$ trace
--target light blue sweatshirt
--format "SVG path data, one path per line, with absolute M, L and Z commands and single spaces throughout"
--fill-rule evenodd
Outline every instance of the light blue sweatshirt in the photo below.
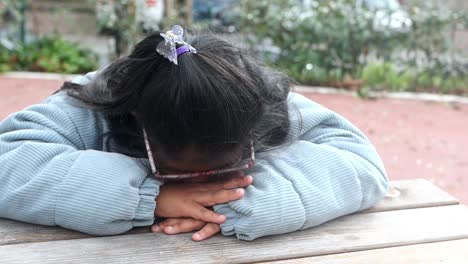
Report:
M 123 233 L 134 227 L 151 225 L 154 221 L 155 199 L 158 194 L 161 183 L 148 176 L 149 163 L 147 159 L 137 159 L 113 152 L 105 148 L 100 136 L 110 129 L 103 114 L 74 106 L 74 99 L 59 91 L 41 103 L 12 114 L 0 123 L 0 217 L 44 225 L 55 225 L 95 235 L 110 235 Z M 254 177 L 253 184 L 246 188 L 245 197 L 240 200 L 218 205 L 213 208 L 219 213 L 227 215 L 228 219 L 221 227 L 223 235 L 234 235 L 243 240 L 252 240 L 262 236 L 285 233 L 312 227 L 338 217 L 371 207 L 383 197 L 388 187 L 388 180 L 382 162 L 373 146 L 361 132 L 341 116 L 298 94 L 292 92 L 288 99 L 292 110 L 293 104 L 299 110 L 301 121 L 295 111 L 290 111 L 291 129 L 289 137 L 295 141 L 283 148 L 266 153 L 257 154 L 257 164 L 249 174 Z M 93 74 L 77 78 L 74 82 L 83 84 L 89 81 Z

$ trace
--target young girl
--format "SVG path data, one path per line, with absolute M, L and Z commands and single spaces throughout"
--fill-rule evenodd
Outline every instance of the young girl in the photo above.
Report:
M 172 234 L 197 231 L 192 239 L 203 240 L 219 232 L 245 240 L 310 228 L 335 218 L 371 207 L 385 195 L 388 184 L 383 165 L 374 148 L 360 131 L 339 115 L 298 94 L 290 92 L 291 81 L 282 75 L 262 66 L 238 48 L 213 36 L 203 35 L 183 41 L 181 28 L 176 26 L 164 34 L 154 33 L 138 43 L 130 55 L 117 60 L 98 72 L 88 74 L 64 85 L 61 90 L 41 103 L 11 115 L 0 123 L 0 217 L 44 225 L 55 225 L 95 235 L 108 235 L 124 233 L 134 227 L 152 225 L 152 231 Z

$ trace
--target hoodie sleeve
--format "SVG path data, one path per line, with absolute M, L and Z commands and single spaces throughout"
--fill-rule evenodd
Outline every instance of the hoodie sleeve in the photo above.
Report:
M 290 109 L 297 108 L 299 115 L 291 111 L 291 129 L 289 138 L 294 140 L 286 146 L 276 150 L 258 155 L 257 164 L 250 173 L 254 179 L 253 184 L 247 188 L 243 199 L 215 206 L 215 210 L 219 213 L 227 215 L 228 219 L 221 227 L 223 235 L 234 235 L 243 240 L 252 240 L 259 237 L 291 232 L 316 226 L 335 218 L 371 207 L 385 195 L 388 187 L 388 181 L 383 164 L 375 149 L 364 135 L 349 122 L 339 115 L 298 94 L 290 94 Z
M 106 125 L 102 116 L 90 110 L 73 106 L 66 99 L 65 93 L 59 92 L 40 104 L 34 105 L 11 115 L 0 123 L 0 217 L 44 225 L 56 225 L 94 235 L 109 235 L 123 233 L 136 226 L 152 225 L 154 218 L 155 198 L 159 191 L 159 182 L 147 176 L 147 160 L 133 158 L 116 153 L 102 152 L 102 143 L 99 139 Z

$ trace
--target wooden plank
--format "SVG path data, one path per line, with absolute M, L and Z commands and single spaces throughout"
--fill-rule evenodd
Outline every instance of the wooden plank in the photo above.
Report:
M 54 240 L 58 240 L 74 238 L 81 238 L 92 237 L 87 235 L 77 232 L 67 230 L 62 228 L 37 225 L 30 224 L 4 219 L 0 219 L 0 245 L 4 245 L 21 243 L 34 242 Z
M 382 249 L 368 250 L 356 252 L 330 255 L 307 258 L 270 262 L 263 262 L 274 264 L 306 264 L 310 263 L 333 264 L 351 264 L 374 263 L 384 264 L 407 263 L 422 263 L 426 264 L 437 263 L 468 263 L 468 239 L 462 239 L 443 242 L 431 243 L 389 248 Z
M 457 199 L 456 199 L 427 180 L 423 179 L 415 179 L 413 180 L 408 180 L 392 181 L 390 190 L 386 197 L 380 202 L 371 208 L 362 212 L 362 213 L 377 212 L 393 210 L 397 210 L 417 208 L 450 205 L 455 205 L 459 203 Z
M 402 209 L 434 206 L 451 205 L 458 204 L 457 200 L 438 188 L 428 181 L 421 179 L 411 180 L 395 181 L 391 183 L 399 190 L 400 194 L 398 197 L 387 197 L 370 210 L 362 211 L 366 213 Z M 0 219 L 0 245 L 35 242 L 72 239 L 91 237 L 84 234 L 57 227 L 48 227 L 28 224 L 16 222 L 4 219 Z M 129 232 L 129 234 L 142 233 L 147 233 L 149 228 L 140 228 Z
M 58 227 L 44 226 L 25 223 L 4 219 L 0 219 L 0 246 L 4 245 L 45 241 L 62 240 L 86 238 L 91 238 L 93 236 L 70 230 Z M 149 233 L 149 227 L 144 228 L 136 228 L 127 233 L 128 234 Z
M 463 205 L 446 206 L 351 215 L 340 218 L 322 225 L 316 228 L 284 235 L 265 237 L 251 242 L 239 241 L 235 239 L 218 236 L 199 243 L 190 241 L 190 234 L 171 236 L 160 234 L 142 234 L 97 238 L 79 239 L 64 241 L 43 242 L 0 246 L 0 259 L 5 263 L 61 263 L 65 262 L 82 263 L 154 263 L 155 261 L 165 263 L 221 263 L 270 261 L 330 254 L 334 254 L 365 250 L 468 238 L 468 208 Z

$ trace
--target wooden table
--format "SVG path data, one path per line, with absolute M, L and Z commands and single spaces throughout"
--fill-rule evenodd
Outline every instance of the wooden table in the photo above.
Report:
M 454 263 L 468 263 L 468 208 L 449 195 L 425 180 L 414 180 L 393 182 L 394 189 L 381 203 L 366 211 L 340 218 L 311 229 L 278 236 L 264 237 L 251 242 L 239 241 L 232 237 L 224 237 L 220 235 L 202 242 L 192 242 L 189 234 L 170 236 L 148 233 L 148 228 L 135 229 L 125 235 L 109 237 L 93 237 L 59 228 L 38 226 L 0 219 L 0 263 L 184 263 L 264 262 L 285 263 Z

